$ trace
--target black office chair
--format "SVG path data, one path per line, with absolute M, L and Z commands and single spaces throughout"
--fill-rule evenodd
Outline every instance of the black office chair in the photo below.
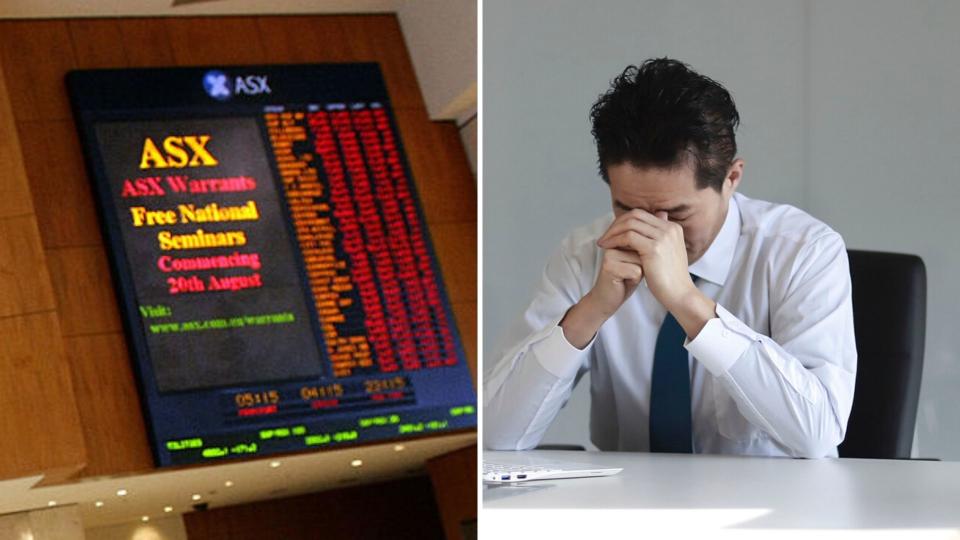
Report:
M 923 260 L 913 255 L 853 250 L 848 250 L 852 283 L 852 297 L 858 361 L 854 399 L 845 439 L 838 449 L 840 457 L 904 459 L 910 457 L 920 389 L 924 349 L 926 306 L 926 274 Z

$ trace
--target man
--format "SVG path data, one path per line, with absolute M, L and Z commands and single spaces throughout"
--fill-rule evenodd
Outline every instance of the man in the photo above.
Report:
M 484 383 L 484 445 L 494 450 L 535 448 L 583 372 L 591 373 L 591 438 L 600 450 L 684 452 L 809 457 L 836 456 L 852 405 L 856 364 L 849 270 L 843 239 L 829 227 L 794 207 L 752 200 L 737 193 L 745 162 L 736 157 L 735 129 L 740 119 L 730 94 L 720 84 L 671 59 L 653 59 L 626 69 L 592 108 L 591 114 L 601 176 L 608 183 L 614 212 L 570 233 L 547 265 L 539 287 L 521 322 L 513 327 L 505 351 L 490 364 Z

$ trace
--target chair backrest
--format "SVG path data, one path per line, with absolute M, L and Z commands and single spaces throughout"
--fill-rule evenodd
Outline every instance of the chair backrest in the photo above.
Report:
M 881 458 L 910 458 L 920 388 L 924 349 L 926 308 L 926 274 L 923 260 L 914 255 L 848 250 L 852 283 L 852 299 L 858 356 L 855 395 L 844 442 L 838 447 L 840 457 Z

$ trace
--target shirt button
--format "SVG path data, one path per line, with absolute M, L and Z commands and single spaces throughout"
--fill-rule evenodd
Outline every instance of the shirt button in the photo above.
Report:
M 723 329 L 721 333 L 723 337 L 729 337 L 729 332 L 727 329 Z

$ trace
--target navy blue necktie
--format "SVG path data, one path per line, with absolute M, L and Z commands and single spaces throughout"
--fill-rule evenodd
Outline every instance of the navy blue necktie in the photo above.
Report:
M 651 384 L 649 430 L 651 452 L 692 453 L 692 423 L 690 378 L 688 354 L 683 345 L 686 338 L 685 332 L 673 316 L 668 312 L 657 337 Z

